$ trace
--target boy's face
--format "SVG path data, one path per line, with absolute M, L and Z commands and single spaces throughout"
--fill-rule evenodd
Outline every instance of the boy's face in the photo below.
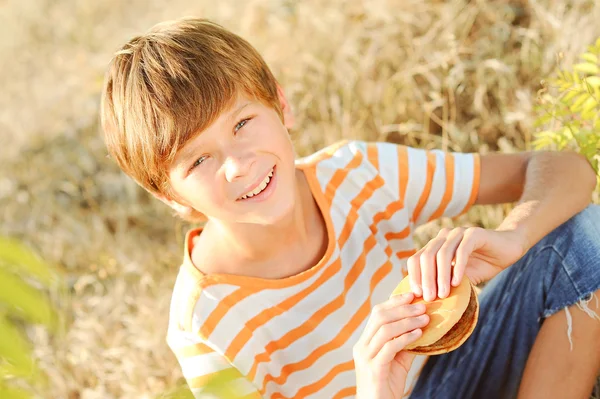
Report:
M 169 171 L 170 182 L 173 190 L 180 198 L 176 201 L 162 199 L 177 210 L 185 212 L 192 208 L 208 217 L 231 223 L 272 224 L 292 211 L 295 199 L 295 155 L 287 129 L 292 127 L 293 116 L 282 91 L 278 90 L 284 116 L 283 123 L 275 110 L 243 95 L 238 96 L 232 107 L 221 114 L 215 122 L 185 145 L 178 153 Z

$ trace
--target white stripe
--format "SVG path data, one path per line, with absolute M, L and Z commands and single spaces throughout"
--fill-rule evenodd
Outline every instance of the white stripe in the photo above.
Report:
M 231 368 L 233 367 L 219 354 L 215 352 L 204 354 L 186 358 L 180 360 L 180 363 L 183 374 L 186 379 L 198 377 Z
M 399 171 L 398 146 L 390 143 L 377 143 L 377 145 L 379 156 L 379 168 L 381 175 L 386 182 L 386 187 L 393 193 L 399 198 Z
M 469 154 L 455 153 L 455 167 L 453 191 L 453 196 L 445 212 L 445 215 L 450 217 L 457 216 L 464 209 L 467 204 L 473 189 L 473 185 L 475 162 L 473 154 Z
M 167 341 L 169 348 L 175 351 L 181 348 L 194 345 L 200 343 L 199 337 L 197 336 L 170 326 L 168 330 L 167 337 Z
M 192 331 L 196 334 L 206 319 L 214 310 L 222 299 L 233 292 L 238 289 L 235 285 L 219 284 L 207 287 L 201 290 L 201 293 L 194 307 L 192 318 Z
M 427 174 L 427 159 L 425 151 L 407 147 L 408 167 L 409 166 L 407 187 L 404 200 L 405 205 L 411 214 L 411 217 L 422 193 L 425 186 Z
M 437 149 L 430 152 L 435 155 L 435 169 L 432 181 L 430 193 L 418 218 L 415 222 L 415 226 L 425 223 L 429 220 L 430 217 L 438 208 L 444 195 L 446 187 L 446 175 L 445 154 Z

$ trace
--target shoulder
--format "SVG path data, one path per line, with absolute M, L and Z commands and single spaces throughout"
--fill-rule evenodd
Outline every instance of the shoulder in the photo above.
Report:
M 169 332 L 178 331 L 190 331 L 190 323 L 194 307 L 200 295 L 201 290 L 197 283 L 197 278 L 189 274 L 189 272 L 186 267 L 182 266 L 179 271 L 172 293 L 169 311 L 169 323 L 168 328 Z
M 338 169 L 362 167 L 368 166 L 368 159 L 371 154 L 373 149 L 376 149 L 377 144 L 358 140 L 344 140 L 332 144 L 307 156 L 301 158 L 297 160 L 297 166 L 301 168 L 333 168 Z

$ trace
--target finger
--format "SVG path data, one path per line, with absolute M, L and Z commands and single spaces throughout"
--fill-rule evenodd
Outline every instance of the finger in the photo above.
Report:
M 455 255 L 455 253 L 464 235 L 464 229 L 458 228 L 451 231 L 448 235 L 446 240 L 438 252 L 436 260 L 437 270 L 437 281 L 438 295 L 440 298 L 444 298 L 448 296 L 450 291 L 450 287 L 452 270 L 452 261 Z
M 472 252 L 477 248 L 478 242 L 481 236 L 481 232 L 484 229 L 474 228 L 469 228 L 464 233 L 463 238 L 456 251 L 455 262 L 451 284 L 456 287 L 460 284 L 464 275 L 468 260 Z
M 392 309 L 396 309 L 401 306 L 409 304 L 414 298 L 414 293 L 404 293 L 406 294 L 396 295 L 385 301 L 374 306 L 372 310 L 364 330 L 359 339 L 359 344 L 366 347 L 381 325 L 386 324 L 397 319 Z
M 381 326 L 369 344 L 366 353 L 368 359 L 374 358 L 379 353 L 386 343 L 397 337 L 407 333 L 417 328 L 424 328 L 429 322 L 429 316 L 426 314 L 422 314 L 415 316 L 420 312 L 413 308 L 407 311 L 411 313 L 411 317 L 404 318 L 400 320 Z
M 421 278 L 420 259 L 421 254 L 424 250 L 422 249 L 418 251 L 407 260 L 407 267 L 409 279 L 410 284 L 412 292 L 418 297 L 422 296 Z
M 373 360 L 374 364 L 378 366 L 383 366 L 389 364 L 400 351 L 404 350 L 404 348 L 417 340 L 422 334 L 422 329 L 415 329 L 396 338 L 386 343 Z
M 446 237 L 437 237 L 429 242 L 421 254 L 420 259 L 420 264 L 423 295 L 423 299 L 428 302 L 433 301 L 437 295 L 437 274 L 436 259 L 437 253 L 445 241 Z

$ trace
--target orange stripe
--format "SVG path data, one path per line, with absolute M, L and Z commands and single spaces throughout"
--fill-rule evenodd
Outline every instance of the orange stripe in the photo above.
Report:
M 405 146 L 397 146 L 398 160 L 398 166 L 399 192 L 401 203 L 401 207 L 404 207 L 404 202 L 408 183 L 409 171 L 409 165 L 407 147 Z
M 410 226 L 408 226 L 399 232 L 390 232 L 386 233 L 384 237 L 385 237 L 386 240 L 398 239 L 402 239 L 407 238 L 410 234 Z
M 388 220 L 397 212 L 403 208 L 403 200 L 399 200 L 391 203 L 387 206 L 385 210 L 377 213 L 373 218 L 373 222 L 370 228 L 373 234 L 376 234 L 378 230 L 377 225 L 383 220 Z
M 266 385 L 270 382 L 280 385 L 284 384 L 291 373 L 306 369 L 315 363 L 319 358 L 332 351 L 341 347 L 364 321 L 369 315 L 371 308 L 371 296 L 373 289 L 392 269 L 391 263 L 388 261 L 375 273 L 371 279 L 371 287 L 369 296 L 353 316 L 334 339 L 316 349 L 307 357 L 299 362 L 288 364 L 283 367 L 279 376 L 275 377 L 270 374 L 266 375 L 263 381 L 261 392 L 263 395 L 266 390 Z
M 265 352 L 255 356 L 253 365 L 248 375 L 249 380 L 254 380 L 257 371 L 258 365 L 271 359 L 271 354 L 276 351 L 285 349 L 297 340 L 313 331 L 326 317 L 342 307 L 345 302 L 345 294 L 354 284 L 358 279 L 363 270 L 366 263 L 366 257 L 377 242 L 374 236 L 370 236 L 363 244 L 363 251 L 350 270 L 344 281 L 344 288 L 343 292 L 312 315 L 309 319 L 299 326 L 289 331 L 279 339 L 268 343 L 265 347 Z
M 396 256 L 401 259 L 407 258 L 415 254 L 416 253 L 416 249 L 409 249 L 411 250 L 400 251 L 396 253 Z
M 349 361 L 344 363 L 339 364 L 334 367 L 322 378 L 316 382 L 312 384 L 306 386 L 302 388 L 294 395 L 294 399 L 298 399 L 303 398 L 319 391 L 332 381 L 338 374 L 345 372 L 350 371 L 354 369 L 354 361 Z M 289 399 L 278 393 L 272 395 L 272 399 Z
M 369 199 L 377 189 L 381 188 L 386 182 L 378 175 L 368 182 L 351 202 L 351 211 L 341 232 L 339 238 L 339 247 L 343 248 L 351 233 L 358 218 L 358 214 L 357 209 L 361 208 L 365 201 Z
M 352 396 L 356 395 L 356 388 L 355 386 L 353 387 L 348 387 L 341 390 L 335 395 L 334 395 L 333 399 L 340 399 L 345 397 Z
M 468 211 L 470 207 L 474 204 L 477 198 L 479 190 L 480 184 L 480 155 L 476 153 L 473 154 L 474 166 L 474 173 L 470 197 L 465 208 L 458 214 L 461 215 Z
M 210 336 L 218 324 L 230 309 L 243 300 L 252 294 L 256 293 L 256 291 L 239 288 L 221 300 L 219 302 L 216 308 L 210 313 L 200 330 L 203 336 L 207 338 Z
M 313 292 L 341 270 L 341 259 L 332 263 L 323 274 L 309 286 L 296 294 L 287 298 L 279 304 L 270 308 L 264 310 L 247 322 L 244 329 L 236 336 L 225 352 L 225 358 L 233 360 L 252 336 L 255 330 L 273 318 L 287 311 Z
M 339 187 L 343 182 L 348 174 L 351 170 L 356 168 L 362 163 L 363 157 L 362 152 L 357 152 L 352 159 L 345 168 L 336 170 L 336 171 L 327 185 L 325 191 L 325 196 L 330 199 L 334 198 L 335 193 Z
M 450 153 L 445 153 L 445 163 L 446 181 L 445 179 L 446 188 L 440 204 L 436 211 L 430 216 L 429 221 L 436 219 L 442 216 L 452 198 L 453 194 L 455 167 L 454 156 Z
M 191 389 L 204 387 L 208 384 L 210 384 L 218 381 L 220 384 L 234 380 L 243 376 L 241 374 L 235 367 L 231 367 L 226 369 L 211 373 L 200 376 L 187 379 L 188 384 Z
M 378 170 L 379 170 L 379 164 L 378 149 L 377 144 L 373 143 L 369 143 L 371 144 L 367 144 L 367 157 L 370 163 Z
M 213 352 L 213 349 L 203 343 L 198 343 L 192 345 L 181 347 L 182 348 L 173 349 L 173 352 L 177 358 L 186 358 L 206 354 Z
M 426 181 L 425 186 L 417 204 L 413 212 L 412 221 L 415 222 L 417 221 L 423 208 L 425 205 L 430 194 L 431 189 L 435 170 L 436 166 L 436 155 L 432 152 L 427 152 L 427 170 Z

